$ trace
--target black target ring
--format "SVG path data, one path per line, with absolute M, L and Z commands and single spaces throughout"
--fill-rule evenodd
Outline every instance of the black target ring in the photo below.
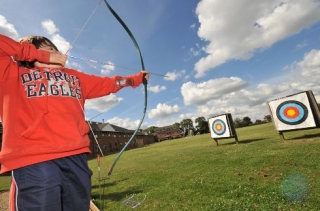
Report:
M 298 101 L 293 100 L 289 100 L 282 103 L 277 107 L 276 114 L 278 118 L 282 123 L 290 125 L 296 125 L 300 124 L 305 121 L 308 116 L 308 110 L 306 106 L 302 103 Z

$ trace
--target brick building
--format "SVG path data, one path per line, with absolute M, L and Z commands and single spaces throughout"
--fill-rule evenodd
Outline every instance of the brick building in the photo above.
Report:
M 97 143 L 96 145 L 96 140 L 97 140 L 99 144 L 104 155 L 107 155 L 116 152 L 120 151 L 126 144 L 129 140 L 134 132 L 134 130 L 130 130 L 108 123 L 89 122 L 90 125 L 94 134 L 90 131 L 89 136 L 91 141 L 90 146 L 92 153 L 93 158 L 98 154 L 101 154 L 99 150 Z M 137 132 L 131 143 L 126 149 L 131 149 L 154 143 L 156 141 L 156 137 L 153 135 L 146 135 L 141 132 Z M 95 140 L 94 135 L 97 139 Z
M 167 126 L 155 128 L 154 133 L 157 139 L 157 141 L 167 140 L 170 139 L 179 138 L 183 137 L 183 135 L 178 126 L 174 125 L 169 125 L 171 126 Z

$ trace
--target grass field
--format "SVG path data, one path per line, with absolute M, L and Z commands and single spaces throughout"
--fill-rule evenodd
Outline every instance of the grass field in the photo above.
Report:
M 235 144 L 235 139 L 225 139 L 219 140 L 219 146 L 210 138 L 210 134 L 165 141 L 125 152 L 117 164 L 111 177 L 107 177 L 107 173 L 116 155 L 109 155 L 101 159 L 101 174 L 102 181 L 98 182 L 98 168 L 96 159 L 90 160 L 89 165 L 93 172 L 92 181 L 93 185 L 92 196 L 96 205 L 102 208 L 104 202 L 104 210 L 130 210 L 122 202 L 134 194 L 133 200 L 138 201 L 146 197 L 144 202 L 134 210 L 164 210 L 168 211 L 183 210 L 265 210 L 320 210 L 320 181 L 319 177 L 320 167 L 320 129 L 304 130 L 284 133 L 286 140 L 281 141 L 272 123 L 264 124 L 237 129 L 239 144 Z M 2 176 L 0 180 L 0 191 L 8 190 L 10 178 Z

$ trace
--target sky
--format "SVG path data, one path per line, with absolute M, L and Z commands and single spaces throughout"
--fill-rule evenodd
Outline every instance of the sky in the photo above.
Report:
M 129 28 L 139 45 L 146 70 L 166 77 L 151 74 L 148 85 L 147 110 L 141 128 L 168 126 L 186 119 L 195 120 L 198 116 L 207 118 L 231 112 L 233 119 L 248 116 L 252 121 L 261 120 L 270 113 L 267 105 L 268 101 L 309 90 L 313 92 L 318 103 L 320 99 L 320 0 L 314 0 L 199 0 L 162 0 L 158 1 L 134 0 L 109 0 L 108 2 Z M 61 52 L 77 57 L 90 59 L 98 62 L 85 61 L 69 57 L 66 66 L 90 74 L 102 76 L 127 75 L 136 74 L 141 69 L 140 60 L 136 49 L 128 34 L 112 15 L 102 0 L 57 0 L 53 1 L 33 0 L 27 2 L 23 0 L 1 0 L 0 15 L 0 32 L 16 40 L 27 35 L 39 35 L 47 37 L 55 43 Z M 141 86 L 136 88 L 126 88 L 108 96 L 87 101 L 84 110 L 87 121 L 106 122 L 129 129 L 135 129 L 142 117 L 144 105 L 144 90 Z

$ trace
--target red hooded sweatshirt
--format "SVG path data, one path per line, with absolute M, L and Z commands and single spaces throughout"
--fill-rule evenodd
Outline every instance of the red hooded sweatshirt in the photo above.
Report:
M 45 161 L 77 154 L 90 152 L 89 145 L 90 140 L 88 136 L 89 128 L 84 116 L 83 108 L 86 99 L 96 98 L 117 92 L 125 86 L 122 83 L 123 79 L 131 81 L 131 87 L 137 87 L 142 83 L 143 75 L 140 71 L 140 74 L 123 77 L 119 76 L 110 77 L 100 77 L 83 73 L 76 70 L 65 68 L 42 68 L 37 67 L 30 69 L 19 67 L 17 63 L 12 58 L 22 61 L 32 61 L 37 60 L 45 63 L 49 62 L 49 52 L 37 49 L 32 45 L 25 42 L 19 43 L 5 36 L 0 34 L 0 115 L 3 126 L 3 136 L 1 152 L 0 153 L 1 173 L 29 165 Z

